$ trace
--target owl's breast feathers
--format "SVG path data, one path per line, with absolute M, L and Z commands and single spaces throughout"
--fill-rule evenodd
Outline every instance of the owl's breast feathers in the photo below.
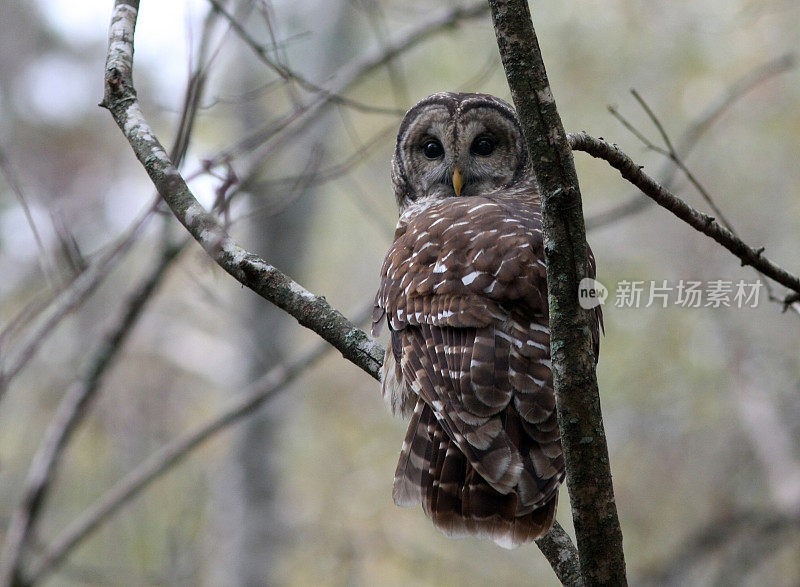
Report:
M 453 198 L 409 208 L 400 219 L 393 244 L 383 265 L 381 287 L 376 296 L 373 330 L 378 331 L 385 318 L 390 325 L 392 345 L 383 369 L 383 392 L 393 409 L 412 416 L 396 473 L 393 494 L 398 505 L 421 504 L 436 526 L 449 536 L 478 535 L 488 537 L 504 547 L 513 547 L 542 536 L 550 529 L 554 518 L 558 488 L 565 474 L 552 388 L 546 286 L 539 201 L 531 197 L 488 197 Z

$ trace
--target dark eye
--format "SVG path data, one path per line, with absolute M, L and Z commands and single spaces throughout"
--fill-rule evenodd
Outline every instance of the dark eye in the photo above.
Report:
M 493 140 L 484 136 L 475 138 L 470 148 L 470 152 L 474 155 L 483 156 L 488 156 L 495 150 L 496 144 Z
M 422 148 L 424 154 L 426 158 L 431 159 L 436 159 L 442 156 L 444 152 L 443 146 L 439 141 L 434 139 L 431 139 L 424 142 Z

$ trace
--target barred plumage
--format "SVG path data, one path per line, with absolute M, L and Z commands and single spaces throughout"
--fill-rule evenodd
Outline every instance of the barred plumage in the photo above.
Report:
M 384 365 L 382 390 L 393 411 L 412 416 L 395 475 L 393 498 L 401 506 L 420 504 L 437 527 L 449 536 L 477 535 L 488 537 L 504 547 L 514 547 L 544 535 L 552 527 L 564 466 L 552 388 L 546 281 L 539 198 L 513 108 L 494 97 L 476 94 L 437 94 L 412 107 L 401 126 L 392 174 L 401 214 L 394 241 L 382 267 L 380 288 L 376 296 L 373 329 L 376 335 L 384 321 L 390 325 L 391 346 Z

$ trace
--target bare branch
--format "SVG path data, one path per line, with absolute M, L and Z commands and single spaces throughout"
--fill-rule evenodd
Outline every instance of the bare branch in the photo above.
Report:
M 166 445 L 147 459 L 112 488 L 92 506 L 85 511 L 62 532 L 46 550 L 40 559 L 33 563 L 29 576 L 24 578 L 30 583 L 36 582 L 55 569 L 75 547 L 156 479 L 178 463 L 195 449 L 219 432 L 238 422 L 255 411 L 297 377 L 318 361 L 331 347 L 319 342 L 308 351 L 289 363 L 276 365 L 244 391 L 243 397 L 221 413 L 202 425 Z
M 399 109 L 378 107 L 345 97 L 330 91 L 310 81 L 300 74 L 275 60 L 270 57 L 265 47 L 258 43 L 233 16 L 217 0 L 209 0 L 214 10 L 225 18 L 233 30 L 241 39 L 259 58 L 263 62 L 285 80 L 295 82 L 308 91 L 324 96 L 328 101 L 350 107 L 363 112 L 385 114 L 403 115 L 405 111 Z
M 397 124 L 393 122 L 379 131 L 340 162 L 333 164 L 326 168 L 315 170 L 313 174 L 304 173 L 292 176 L 282 177 L 249 183 L 249 189 L 256 192 L 273 192 L 280 189 L 289 189 L 298 184 L 307 182 L 309 179 L 313 179 L 314 185 L 319 186 L 339 178 L 344 175 L 349 173 L 360 165 L 369 160 L 368 155 L 390 135 L 396 133 Z M 259 214 L 259 207 L 255 207 L 246 214 L 237 218 L 240 220 L 254 214 Z M 295 188 L 290 191 L 297 191 Z
M 178 219 L 221 267 L 241 283 L 295 317 L 300 324 L 313 330 L 342 352 L 345 357 L 368 372 L 376 376 L 383 357 L 383 348 L 350 322 L 321 296 L 314 295 L 262 259 L 248 252 L 233 241 L 215 217 L 207 212 L 197 201 L 146 121 L 138 103 L 132 82 L 133 38 L 139 2 L 118 0 L 113 13 L 109 35 L 109 48 L 106 66 L 106 92 L 103 105 L 108 108 L 159 192 Z
M 33 235 L 38 251 L 38 259 L 42 273 L 51 289 L 53 288 L 52 280 L 54 273 L 48 258 L 47 251 L 44 245 L 38 230 L 25 194 L 21 186 L 14 170 L 6 154 L 4 149 L 0 148 L 0 172 L 15 195 L 21 207 Z
M 658 131 L 669 153 L 674 153 L 675 149 L 666 130 L 659 119 L 649 105 L 639 93 L 636 89 L 630 89 L 631 93 L 645 112 Z
M 682 136 L 675 150 L 679 154 L 684 157 L 693 149 L 702 136 L 725 111 L 750 91 L 771 78 L 791 70 L 795 67 L 796 57 L 793 53 L 788 53 L 758 66 L 746 74 L 708 105 Z M 650 201 L 633 194 L 626 202 L 586 219 L 587 231 L 601 227 L 646 209 Z M 656 176 L 660 184 L 669 188 L 676 168 L 668 161 Z
M 59 459 L 77 426 L 84 416 L 90 403 L 100 388 L 104 374 L 119 352 L 147 303 L 151 299 L 167 268 L 184 246 L 167 248 L 154 269 L 128 301 L 119 321 L 102 338 L 98 346 L 92 354 L 93 362 L 89 367 L 86 376 L 72 386 L 65 394 L 55 414 L 33 459 L 26 482 L 23 497 L 11 520 L 0 559 L 0 585 L 11 585 L 19 582 L 23 558 L 32 534 L 37 517 L 53 479 Z
M 156 208 L 156 202 L 137 218 L 123 236 L 115 243 L 113 247 L 75 279 L 39 316 L 39 326 L 29 333 L 19 346 L 20 350 L 10 357 L 0 368 L 0 398 L 1 400 L 11 382 L 33 357 L 55 327 L 68 315 L 85 301 L 109 273 L 111 269 L 136 241 L 142 229 Z
M 33 308 L 23 310 L 19 319 L 12 320 L 10 325 L 0 335 L 0 340 L 9 335 L 9 328 L 33 320 L 33 315 L 43 312 L 39 319 L 39 327 L 33 330 L 20 345 L 20 350 L 5 363 L 0 365 L 0 398 L 2 398 L 10 383 L 36 354 L 41 345 L 64 318 L 76 309 L 88 298 L 137 240 L 143 228 L 157 208 L 161 197 L 157 195 L 153 203 L 138 217 L 115 243 L 44 307 L 37 299 Z M 188 148 L 190 138 L 205 80 L 204 66 L 199 64 L 196 71 L 192 74 L 187 85 L 181 117 L 171 154 L 176 161 L 182 161 Z
M 583 151 L 595 157 L 603 159 L 620 172 L 621 176 L 633 184 L 654 201 L 671 212 L 697 230 L 712 238 L 740 259 L 742 265 L 752 266 L 769 278 L 800 294 L 800 278 L 782 269 L 763 255 L 763 248 L 755 249 L 749 246 L 727 229 L 719 225 L 714 218 L 694 209 L 651 178 L 627 155 L 614 146 L 601 139 L 596 139 L 584 132 L 569 134 L 569 140 L 573 150 Z
M 770 60 L 755 67 L 740 78 L 706 107 L 696 120 L 687 130 L 675 150 L 685 156 L 697 143 L 699 139 L 708 129 L 717 120 L 737 101 L 750 91 L 772 78 L 792 70 L 796 67 L 796 55 L 792 53 L 787 53 Z
M 570 587 L 583 587 L 584 583 L 581 574 L 578 551 L 572 542 L 570 537 L 559 523 L 555 522 L 550 532 L 543 537 L 534 541 L 550 564 L 562 585 Z
M 666 131 L 660 121 L 638 92 L 632 90 L 631 92 L 646 112 L 658 130 L 667 147 L 666 149 L 656 146 L 633 126 L 626 118 L 613 107 L 609 107 L 609 111 L 648 148 L 662 154 L 675 164 L 673 169 L 680 169 L 689 181 L 701 195 L 723 226 L 729 230 L 738 239 L 738 235 L 732 224 L 724 215 L 707 190 L 685 164 L 681 156 L 673 146 Z M 764 284 L 767 292 L 767 297 L 770 301 L 783 305 L 783 312 L 789 307 L 800 313 L 800 308 L 797 302 L 785 299 L 781 299 L 775 296 L 771 283 L 761 272 L 755 269 L 757 276 L 765 278 Z M 644 202 L 649 202 L 652 200 L 645 200 L 638 198 Z M 665 183 L 664 187 L 670 187 Z
M 389 37 L 389 30 L 386 25 L 384 12 L 380 3 L 376 0 L 367 0 L 363 2 L 362 10 L 366 13 L 367 19 L 372 31 L 382 50 L 386 50 L 387 46 L 386 42 Z M 396 61 L 392 60 L 386 63 L 386 68 L 392 90 L 394 95 L 395 103 L 399 108 L 408 105 L 410 101 L 407 81 L 404 76 L 400 65 Z M 402 116 L 405 112 L 405 108 L 400 114 Z
M 596 361 L 590 329 L 591 314 L 578 305 L 578 287 L 580 280 L 588 275 L 588 258 L 580 191 L 571 152 L 549 83 L 526 0 L 489 0 L 499 49 L 516 109 L 521 121 L 533 168 L 541 189 L 544 244 L 547 274 L 553 375 L 559 425 L 566 464 L 567 478 L 583 580 L 590 585 L 626 585 L 626 575 L 621 532 L 617 515 L 595 370 Z
M 0 366 L 0 398 L 2 398 L 10 383 L 36 354 L 41 345 L 64 318 L 76 309 L 86 300 L 137 240 L 143 228 L 157 208 L 161 198 L 157 195 L 154 202 L 140 215 L 114 244 L 65 288 L 47 307 L 42 308 L 43 313 L 39 318 L 39 327 L 32 330 L 20 345 L 20 349 Z M 189 139 L 198 108 L 205 75 L 203 66 L 199 65 L 197 69 L 191 76 L 185 93 L 184 104 L 178 129 L 171 153 L 175 160 L 182 161 L 188 148 Z M 7 329 L 0 333 L 0 340 L 8 335 Z M 13 320 L 11 325 L 24 321 Z M 23 315 L 30 316 L 26 308 Z
M 685 164 L 673 145 L 662 123 L 638 91 L 632 88 L 631 93 L 656 127 L 667 148 L 659 147 L 653 143 L 633 126 L 623 115 L 614 108 L 609 107 L 609 111 L 649 149 L 659 153 L 668 158 L 685 176 L 700 194 L 723 225 L 735 234 L 732 224 L 726 219 L 722 211 L 705 188 Z

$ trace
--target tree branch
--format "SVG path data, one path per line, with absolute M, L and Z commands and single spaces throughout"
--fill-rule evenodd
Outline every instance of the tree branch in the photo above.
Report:
M 31 538 L 39 512 L 53 480 L 59 458 L 100 387 L 104 374 L 117 356 L 131 330 L 161 281 L 166 270 L 182 249 L 182 246 L 167 248 L 156 266 L 142 284 L 130 298 L 120 319 L 101 340 L 97 348 L 92 354 L 93 359 L 86 376 L 72 386 L 65 394 L 35 454 L 26 481 L 24 495 L 10 522 L 0 560 L 0 585 L 15 585 L 21 582 L 21 571 L 26 548 Z
M 331 102 L 347 106 L 359 111 L 370 113 L 398 115 L 402 116 L 405 111 L 395 108 L 378 107 L 355 100 L 346 97 L 332 92 L 310 81 L 297 72 L 271 58 L 265 47 L 260 44 L 249 34 L 241 23 L 216 0 L 209 0 L 213 10 L 223 16 L 228 22 L 232 29 L 257 57 L 284 80 L 291 80 L 296 82 L 307 91 L 322 95 Z
M 50 261 L 47 250 L 43 242 L 35 221 L 32 214 L 28 199 L 23 189 L 10 160 L 4 149 L 0 146 L 0 174 L 5 180 L 11 190 L 14 194 L 22 210 L 35 241 L 38 253 L 38 259 L 41 270 L 47 284 L 52 290 L 54 287 L 53 280 L 55 276 L 55 271 Z
M 614 107 L 609 107 L 609 111 L 648 148 L 664 155 L 674 166 L 668 166 L 673 172 L 679 168 L 689 181 L 701 195 L 724 228 L 729 230 L 734 237 L 738 238 L 738 235 L 732 224 L 728 221 L 709 193 L 684 163 L 679 153 L 673 146 L 666 131 L 660 121 L 638 92 L 631 90 L 633 95 L 643 108 L 661 135 L 666 147 L 665 149 L 654 144 L 637 129 L 620 113 Z M 784 312 L 789 306 L 797 312 L 800 308 L 799 304 L 794 300 L 786 298 L 782 299 L 775 296 L 770 281 L 760 272 L 756 270 L 757 276 L 766 278 L 764 282 L 768 300 L 782 304 Z M 666 174 L 662 172 L 658 181 L 664 188 L 669 189 L 671 174 Z M 653 203 L 651 199 L 643 199 L 637 196 L 641 203 Z
M 22 349 L 9 357 L 0 368 L 0 401 L 7 390 L 9 385 L 35 355 L 48 336 L 61 322 L 64 318 L 77 308 L 87 299 L 110 272 L 112 267 L 126 254 L 137 240 L 140 233 L 156 208 L 157 200 L 138 217 L 116 243 L 96 261 L 78 276 L 43 310 L 38 318 L 38 325 L 18 346 Z
M 139 3 L 134 0 L 117 0 L 111 22 L 106 70 L 106 92 L 103 103 L 123 132 L 157 189 L 178 219 L 218 264 L 241 283 L 295 317 L 300 324 L 311 329 L 338 349 L 344 357 L 376 378 L 383 360 L 383 348 L 327 303 L 325 299 L 306 290 L 263 260 L 245 250 L 233 241 L 214 216 L 210 214 L 198 203 L 147 123 L 139 106 L 132 80 L 134 33 Z M 101 519 L 128 499 L 146 483 L 157 467 L 156 455 L 141 468 L 125 487 L 118 486 L 116 492 L 75 523 L 53 547 L 34 571 L 34 576 L 64 557 L 67 551 Z M 456 20 L 486 11 L 485 6 L 454 10 L 435 22 L 419 29 L 399 43 L 389 47 L 383 56 L 356 66 L 346 78 L 348 85 L 360 77 L 363 71 L 373 68 L 391 58 L 404 48 L 430 35 L 431 31 L 452 25 Z M 573 549 L 564 530 L 558 527 L 552 533 L 537 542 L 560 576 L 573 585 L 577 565 Z M 180 457 L 166 446 L 158 461 L 175 459 Z M 203 435 L 199 431 L 193 438 Z
M 545 556 L 562 585 L 569 587 L 583 587 L 584 583 L 581 574 L 578 552 L 571 539 L 561 525 L 556 521 L 548 534 L 535 541 L 541 552 Z
M 559 424 L 567 471 L 567 478 L 583 579 L 590 585 L 626 585 L 626 578 L 621 529 L 618 521 L 600 405 L 590 324 L 592 316 L 578 305 L 578 284 L 588 273 L 588 258 L 580 192 L 571 152 L 550 87 L 526 0 L 489 0 L 498 45 L 514 103 L 521 121 L 533 168 L 541 189 L 544 242 L 548 288 L 553 375 Z
M 293 361 L 278 365 L 267 372 L 245 390 L 242 398 L 206 423 L 167 444 L 139 465 L 79 516 L 49 545 L 40 559 L 33 563 L 29 576 L 24 578 L 27 583 L 34 583 L 39 581 L 61 564 L 72 550 L 161 475 L 176 465 L 207 440 L 251 414 L 321 358 L 330 347 L 321 342 Z
M 684 133 L 675 149 L 675 154 L 685 158 L 696 145 L 702 136 L 721 116 L 731 106 L 750 91 L 771 78 L 793 69 L 796 64 L 796 54 L 787 53 L 757 66 L 740 78 L 708 105 Z M 643 199 L 637 194 L 633 194 L 624 202 L 586 219 L 587 231 L 602 227 L 644 210 L 651 201 Z M 656 175 L 660 183 L 669 188 L 677 168 L 671 161 L 667 161 Z M 609 108 L 613 113 L 617 110 Z
M 584 132 L 569 134 L 569 141 L 573 150 L 583 151 L 594 157 L 604 159 L 625 178 L 658 204 L 671 212 L 697 230 L 712 238 L 740 259 L 742 266 L 748 265 L 800 295 L 800 278 L 787 272 L 763 255 L 763 248 L 755 249 L 749 246 L 727 229 L 719 225 L 714 218 L 694 209 L 651 178 L 627 155 L 614 146 L 601 139 L 596 139 Z
M 231 239 L 219 222 L 199 204 L 149 126 L 139 106 L 132 80 L 133 56 L 133 40 L 139 1 L 131 0 L 117 0 L 113 14 L 109 35 L 109 47 L 106 65 L 106 92 L 102 105 L 110 110 L 115 121 L 123 132 L 157 189 L 176 217 L 217 263 L 242 284 L 295 317 L 300 324 L 314 331 L 338 349 L 346 358 L 375 377 L 383 358 L 383 348 L 351 323 L 322 297 L 311 293 L 262 259 L 248 252 Z

